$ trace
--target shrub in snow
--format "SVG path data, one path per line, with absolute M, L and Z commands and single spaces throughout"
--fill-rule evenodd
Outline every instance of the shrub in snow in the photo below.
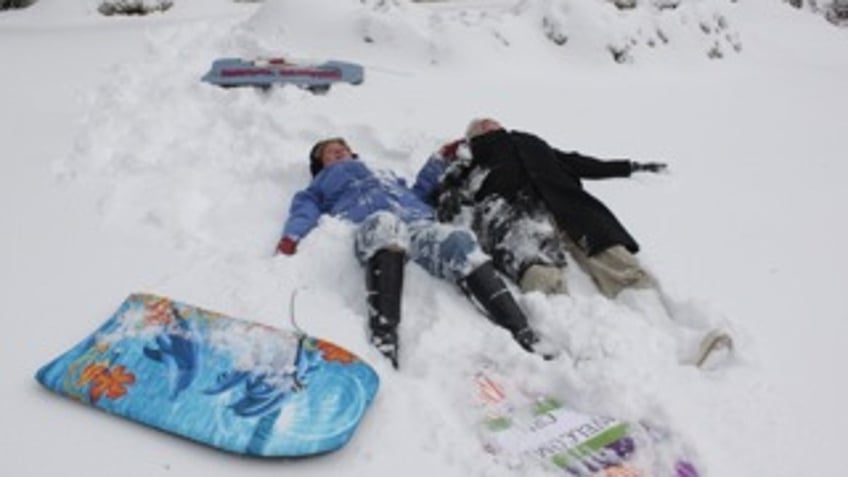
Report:
M 623 10 L 635 8 L 637 5 L 637 0 L 611 0 L 614 5 L 618 8 Z
M 607 51 L 615 63 L 633 63 L 641 56 L 649 55 L 660 50 L 701 51 L 709 59 L 718 59 L 741 51 L 742 45 L 739 36 L 727 18 L 732 15 L 734 0 L 605 0 L 589 2 L 582 0 L 544 0 L 539 3 L 541 10 L 541 29 L 545 36 L 556 45 L 561 46 L 574 39 L 574 44 L 593 45 Z
M 839 24 L 848 24 L 848 0 L 833 0 L 829 5 L 826 11 L 826 16 L 831 22 Z
M 97 9 L 102 15 L 144 15 L 158 11 L 164 12 L 173 6 L 173 0 L 104 0 Z
M 400 3 L 399 0 L 359 0 L 363 5 L 371 7 L 374 9 L 385 9 L 393 7 L 399 7 Z
M 27 7 L 33 4 L 37 0 L 0 0 L 0 10 L 16 9 L 23 8 Z
M 559 46 L 565 45 L 568 40 L 568 36 L 564 32 L 564 28 L 561 22 L 556 18 L 552 16 L 544 16 L 542 19 L 542 25 L 543 31 L 547 38 L 555 44 Z
M 824 16 L 828 20 L 832 23 L 838 25 L 848 26 L 848 0 L 784 0 L 795 8 L 805 9 Z
M 677 8 L 680 4 L 682 0 L 653 0 L 653 4 L 656 8 L 660 10 L 667 9 L 673 9 Z
M 621 10 L 626 10 L 635 8 L 640 4 L 648 4 L 652 5 L 658 9 L 673 9 L 678 7 L 683 0 L 608 0 Z

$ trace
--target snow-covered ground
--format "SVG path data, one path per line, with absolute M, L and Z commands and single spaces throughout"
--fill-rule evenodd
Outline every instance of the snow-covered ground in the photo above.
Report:
M 776 1 L 681 0 L 679 8 L 652 13 L 647 2 L 625 15 L 601 1 L 474 1 L 420 4 L 349 0 L 269 0 L 261 4 L 211 0 L 178 0 L 169 12 L 142 18 L 108 18 L 97 15 L 95 0 L 41 0 L 27 10 L 0 12 L 1 284 L 6 323 L 1 348 L 3 475 L 275 475 L 539 475 L 539 467 L 510 471 L 492 462 L 474 435 L 470 377 L 483 360 L 492 360 L 526 386 L 566 395 L 575 408 L 630 419 L 651 419 L 672 428 L 686 441 L 704 475 L 720 477 L 839 475 L 847 389 L 840 382 L 840 352 L 848 335 L 848 301 L 840 271 L 848 266 L 848 227 L 842 223 L 848 102 L 848 31 Z M 598 156 L 667 161 L 671 174 L 587 183 L 617 214 L 643 246 L 640 260 L 660 278 L 681 320 L 723 323 L 737 336 L 738 355 L 719 369 L 703 371 L 677 363 L 670 331 L 625 302 L 602 299 L 575 266 L 568 270 L 572 297 L 521 296 L 535 326 L 569 352 L 551 363 L 523 353 L 502 330 L 490 325 L 455 288 L 408 265 L 403 308 L 401 372 L 395 372 L 366 342 L 363 274 L 351 254 L 351 226 L 328 219 L 302 243 L 295 257 L 271 256 L 292 195 L 310 179 L 305 155 L 315 139 L 344 135 L 365 161 L 411 177 L 433 149 L 461 134 L 471 117 L 494 116 L 508 127 L 535 132 L 559 147 Z M 32 378 L 34 371 L 98 326 L 130 291 L 150 291 L 215 310 L 287 328 L 289 297 L 298 288 L 298 325 L 354 350 L 375 366 L 383 380 L 380 393 L 351 444 L 339 452 L 313 459 L 268 462 L 234 457 L 98 413 L 45 392 Z M 197 81 L 217 56 L 279 55 L 352 60 L 366 65 L 366 82 L 360 86 L 339 85 L 322 97 L 289 87 L 272 91 L 222 90 Z M 609 47 L 624 53 L 625 64 L 614 63 Z

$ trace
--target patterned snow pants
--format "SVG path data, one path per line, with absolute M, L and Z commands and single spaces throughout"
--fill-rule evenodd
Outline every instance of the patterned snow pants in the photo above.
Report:
M 404 251 L 413 260 L 434 276 L 455 282 L 465 277 L 490 258 L 482 252 L 473 232 L 465 228 L 448 224 L 442 224 L 427 220 L 405 223 L 397 216 L 386 210 L 369 216 L 359 226 L 355 234 L 354 249 L 357 258 L 363 265 L 378 251 L 386 248 Z
M 565 267 L 567 258 L 566 249 L 550 219 L 550 215 L 543 205 L 520 196 L 512 203 L 508 203 L 502 197 L 490 196 L 474 207 L 471 229 L 476 233 L 483 251 L 491 255 L 495 266 L 509 278 L 518 283 L 524 271 L 532 265 L 542 264 Z
M 552 222 L 552 218 L 544 205 L 520 196 L 510 204 L 502 198 L 493 196 L 475 206 L 471 228 L 477 235 L 483 251 L 490 254 L 496 267 L 518 284 L 524 271 L 532 265 L 541 264 L 564 268 L 567 262 L 567 252 L 573 256 L 578 264 L 592 279 L 605 296 L 612 298 L 626 288 L 645 288 L 656 287 L 655 281 L 641 265 L 634 255 L 621 245 L 616 245 L 591 257 Z

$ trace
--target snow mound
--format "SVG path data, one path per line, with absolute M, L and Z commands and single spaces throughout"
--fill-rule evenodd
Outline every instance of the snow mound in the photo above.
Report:
M 665 55 L 673 57 L 700 54 L 713 59 L 742 51 L 740 33 L 733 28 L 734 0 L 663 0 L 623 2 L 562 0 L 514 1 L 455 1 L 432 3 L 419 3 L 402 0 L 272 0 L 266 2 L 244 26 L 266 45 L 285 45 L 293 51 L 306 52 L 320 56 L 333 55 L 367 54 L 370 60 L 390 58 L 396 64 L 438 65 L 445 62 L 479 64 L 494 61 L 515 61 L 526 57 L 526 49 L 547 51 L 553 61 L 584 55 L 609 59 L 621 63 Z
M 95 185 L 103 218 L 112 227 L 184 250 L 192 256 L 187 267 L 173 271 L 159 282 L 159 292 L 214 309 L 242 309 L 249 316 L 279 325 L 294 290 L 309 289 L 298 301 L 297 321 L 311 333 L 337 341 L 377 365 L 390 398 L 374 403 L 382 425 L 363 429 L 357 445 L 377 456 L 415 449 L 441 456 L 435 461 L 464 469 L 463 475 L 508 475 L 487 460 L 472 432 L 474 416 L 467 412 L 472 378 L 484 361 L 493 361 L 506 375 L 523 380 L 525 388 L 569 397 L 569 404 L 588 412 L 668 424 L 675 412 L 665 404 L 681 397 L 681 385 L 704 386 L 701 372 L 677 361 L 682 330 L 722 325 L 722 318 L 682 302 L 673 309 L 684 315 L 682 329 L 671 326 L 665 311 L 637 297 L 630 303 L 602 298 L 577 268 L 566 271 L 574 292 L 570 297 L 521 296 L 520 301 L 536 328 L 565 352 L 552 363 L 523 352 L 505 331 L 489 323 L 452 284 L 437 281 L 413 265 L 407 266 L 403 321 L 400 332 L 402 373 L 396 376 L 367 341 L 363 273 L 351 254 L 352 226 L 328 217 L 303 241 L 296 256 L 271 258 L 292 194 L 308 184 L 307 152 L 317 139 L 343 135 L 366 162 L 411 177 L 430 152 L 461 129 L 469 107 L 460 105 L 471 88 L 452 93 L 440 69 L 479 85 L 487 81 L 487 68 L 502 69 L 504 61 L 538 65 L 539 71 L 551 71 L 572 52 L 609 63 L 610 45 L 619 44 L 631 57 L 648 51 L 661 28 L 670 40 L 695 28 L 706 38 L 699 19 L 711 18 L 722 39 L 729 27 L 714 15 L 726 5 L 718 0 L 706 0 L 659 10 L 665 19 L 658 21 L 651 3 L 624 12 L 605 2 L 547 1 L 481 6 L 467 3 L 423 5 L 400 1 L 318 0 L 268 0 L 246 22 L 193 22 L 151 34 L 145 59 L 117 66 L 87 92 L 87 116 L 81 119 L 74 150 L 55 164 L 61 177 Z M 226 56 L 279 56 L 345 59 L 366 64 L 366 81 L 362 86 L 338 85 L 321 97 L 290 86 L 265 92 L 248 89 L 223 90 L 199 81 L 213 59 Z M 389 457 L 376 457 L 367 467 L 380 475 L 381 466 L 396 462 Z M 716 38 L 702 42 L 680 48 L 699 52 Z M 396 429 L 420 429 L 420 434 L 400 436 Z

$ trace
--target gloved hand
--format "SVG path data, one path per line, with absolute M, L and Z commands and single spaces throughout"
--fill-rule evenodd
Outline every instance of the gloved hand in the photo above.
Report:
M 438 204 L 436 210 L 438 220 L 442 222 L 451 222 L 456 216 L 460 214 L 462 205 L 462 197 L 456 189 L 449 189 L 440 194 L 438 200 Z
M 642 163 L 633 161 L 631 163 L 631 172 L 645 172 L 658 173 L 665 172 L 669 166 L 665 163 L 659 162 L 646 162 Z
M 283 237 L 279 242 L 276 249 L 276 253 L 286 255 L 292 255 L 296 253 L 297 245 L 297 241 L 290 237 Z
M 454 161 L 457 157 L 457 149 L 466 141 L 463 139 L 457 139 L 442 146 L 439 151 L 439 155 L 447 161 Z

